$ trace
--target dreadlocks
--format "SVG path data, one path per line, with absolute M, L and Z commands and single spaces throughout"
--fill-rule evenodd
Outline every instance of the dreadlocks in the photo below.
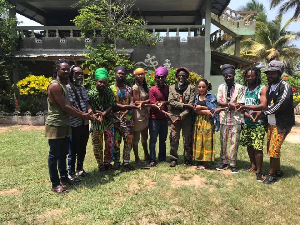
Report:
M 244 84 L 247 85 L 247 81 L 246 76 L 249 71 L 254 71 L 256 79 L 256 83 L 255 81 L 256 86 L 260 85 L 261 83 L 261 70 L 259 68 L 255 67 L 249 67 L 249 68 L 245 70 L 244 75 L 243 73 Z
M 65 63 L 69 64 L 69 61 L 65 59 L 58 59 L 55 63 L 53 73 L 53 78 L 56 79 L 58 70 L 60 69 L 60 64 Z

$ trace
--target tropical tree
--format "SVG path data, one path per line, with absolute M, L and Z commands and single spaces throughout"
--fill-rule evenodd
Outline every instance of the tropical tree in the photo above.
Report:
M 97 68 L 104 67 L 110 71 L 110 82 L 113 82 L 114 78 L 113 73 L 113 68 L 117 65 L 121 64 L 125 66 L 129 69 L 132 69 L 136 64 L 130 60 L 128 54 L 124 51 L 117 50 L 117 40 L 124 40 L 131 45 L 135 46 L 139 44 L 154 45 L 157 39 L 144 28 L 146 22 L 142 19 L 136 19 L 131 14 L 131 10 L 135 3 L 133 0 L 118 0 L 114 1 L 108 0 L 81 0 L 82 7 L 79 11 L 80 14 L 74 19 L 75 25 L 80 27 L 81 31 L 87 37 L 94 39 L 101 38 L 102 43 L 97 46 L 86 46 L 88 50 L 86 56 L 87 59 L 84 64 L 88 66 L 90 70 L 90 75 L 92 75 Z
M 296 19 L 299 18 L 300 14 L 300 0 L 271 0 L 270 3 L 270 8 L 272 9 L 280 5 L 281 5 L 279 9 L 279 14 L 282 14 L 287 12 L 292 9 L 295 9 L 294 14 L 292 18 L 292 19 Z
M 256 24 L 256 30 L 255 37 L 253 38 L 242 41 L 243 47 L 241 54 L 242 57 L 258 62 L 262 62 L 266 65 L 271 59 L 279 59 L 289 64 L 298 60 L 300 56 L 300 49 L 291 43 L 300 37 L 300 32 L 287 31 L 288 27 L 293 20 L 289 20 L 282 28 L 282 17 L 280 14 L 275 20 L 267 22 L 262 22 L 258 21 Z
M 14 111 L 14 104 L 12 84 L 12 79 L 11 74 L 12 72 L 12 68 L 15 68 L 16 61 L 12 59 L 11 56 L 12 51 L 16 48 L 17 38 L 16 34 L 14 31 L 16 27 L 17 23 L 16 18 L 10 18 L 8 14 L 12 6 L 7 4 L 5 0 L 0 0 L 0 59 L 0 111 Z
M 245 6 L 240 6 L 242 7 L 238 8 L 238 11 L 255 11 L 256 13 L 253 18 L 254 19 L 257 21 L 264 22 L 262 23 L 267 22 L 267 17 L 264 5 L 260 3 L 256 0 L 252 0 L 248 2 L 247 2 Z M 235 42 L 232 40 L 230 40 L 223 45 L 218 48 L 217 51 L 225 53 L 234 55 L 234 46 Z M 243 48 L 243 43 L 241 47 Z
M 241 6 L 238 10 L 241 11 L 255 11 L 256 13 L 255 17 L 256 21 L 260 21 L 264 22 L 267 21 L 267 17 L 266 12 L 264 5 L 260 3 L 256 0 L 252 0 L 248 2 L 247 2 L 245 6 Z

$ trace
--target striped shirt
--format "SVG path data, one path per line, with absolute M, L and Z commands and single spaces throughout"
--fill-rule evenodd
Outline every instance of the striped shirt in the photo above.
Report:
M 95 88 L 94 88 L 88 92 L 88 94 L 90 98 L 90 104 L 93 111 L 97 110 L 102 112 L 106 110 L 109 107 L 115 105 L 114 96 L 113 92 L 110 88 L 106 88 L 102 93 L 99 93 L 97 89 Z M 113 128 L 113 120 L 111 117 L 105 116 L 107 117 L 104 117 L 102 122 L 96 121 L 91 121 L 91 130 L 95 131 L 93 130 L 100 131 L 102 134 L 105 130 Z
M 76 91 L 78 97 L 77 99 L 76 95 L 70 85 L 69 83 L 66 87 L 68 91 L 69 97 L 70 102 L 73 102 L 73 107 L 74 107 L 80 111 L 87 113 L 87 107 L 86 102 L 90 101 L 86 91 L 84 87 L 82 86 L 79 87 L 74 85 L 74 88 Z M 83 125 L 88 125 L 89 123 L 89 121 L 80 119 L 81 118 L 71 116 L 71 127 L 77 127 Z
M 239 84 L 235 83 L 231 89 L 230 92 L 230 98 L 227 98 L 227 95 L 228 87 L 226 83 L 224 83 L 219 86 L 218 90 L 217 99 L 218 103 L 222 102 L 225 103 L 245 103 L 245 87 Z M 240 111 L 236 112 L 235 110 L 226 110 L 228 111 L 224 111 L 220 112 L 220 124 L 227 125 L 241 125 L 244 119 L 243 115 Z

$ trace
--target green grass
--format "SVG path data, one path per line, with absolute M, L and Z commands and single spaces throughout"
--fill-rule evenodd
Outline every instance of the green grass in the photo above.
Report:
M 149 170 L 121 171 L 99 173 L 89 140 L 85 168 L 92 176 L 82 180 L 81 184 L 75 187 L 70 187 L 70 193 L 66 195 L 59 195 L 50 191 L 51 187 L 47 167 L 48 145 L 43 131 L 22 131 L 12 128 L 12 130 L 4 133 L 0 133 L 1 158 L 0 175 L 0 224 L 298 224 L 300 220 L 300 184 L 299 180 L 300 160 L 300 146 L 285 142 L 282 148 L 282 169 L 285 176 L 278 182 L 270 186 L 264 185 L 255 180 L 255 175 L 242 172 L 233 175 L 227 171 L 219 172 L 215 170 L 197 171 L 192 167 L 183 166 L 181 157 L 180 165 L 175 168 L 170 168 L 168 163 L 161 163 L 155 168 Z M 245 147 L 240 147 L 238 157 L 238 165 L 241 170 L 249 165 Z M 269 167 L 269 160 L 266 154 L 263 167 L 266 174 Z M 216 147 L 218 156 L 220 147 L 218 141 Z M 182 156 L 182 144 L 179 152 Z

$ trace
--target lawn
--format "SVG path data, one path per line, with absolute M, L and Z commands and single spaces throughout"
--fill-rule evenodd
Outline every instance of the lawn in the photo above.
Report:
M 10 128 L 5 132 L 0 133 L 1 158 L 0 177 L 0 224 L 299 224 L 300 218 L 300 145 L 285 143 L 282 148 L 282 169 L 284 173 L 284 177 L 274 184 L 269 186 L 256 181 L 254 174 L 245 173 L 241 171 L 237 174 L 232 174 L 228 171 L 219 172 L 213 169 L 218 163 L 219 157 L 211 170 L 198 171 L 193 167 L 183 166 L 181 157 L 180 165 L 175 168 L 170 168 L 168 163 L 161 163 L 155 168 L 148 170 L 138 169 L 130 172 L 120 171 L 99 172 L 93 154 L 90 140 L 85 163 L 85 170 L 91 173 L 91 177 L 85 178 L 79 185 L 69 188 L 71 193 L 61 196 L 50 191 L 51 187 L 49 179 L 47 164 L 48 146 L 43 130 L 29 130 L 23 131 L 17 128 Z M 240 147 L 238 155 L 238 168 L 245 169 L 249 164 L 245 147 Z M 266 174 L 269 167 L 269 160 L 266 154 L 263 167 Z M 218 156 L 220 147 L 218 141 L 216 147 Z M 181 156 L 183 151 L 181 145 L 180 150 Z

